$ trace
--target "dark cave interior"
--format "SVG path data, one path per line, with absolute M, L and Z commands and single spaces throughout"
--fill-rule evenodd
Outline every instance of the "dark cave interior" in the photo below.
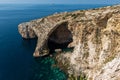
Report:
M 48 44 L 47 42 L 48 46 L 49 50 L 50 48 L 50 53 L 53 53 L 55 49 L 64 49 L 68 48 L 68 46 L 72 41 L 73 43 L 73 37 L 71 32 L 68 28 L 68 23 L 66 22 L 64 23 L 60 24 L 62 25 L 57 26 L 57 27 L 51 34 L 48 39 Z

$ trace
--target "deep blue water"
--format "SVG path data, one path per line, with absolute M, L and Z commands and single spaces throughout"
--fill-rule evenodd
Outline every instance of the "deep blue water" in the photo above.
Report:
M 33 58 L 32 53 L 33 53 L 35 48 L 36 40 L 22 40 L 21 36 L 19 35 L 18 30 L 17 28 L 19 23 L 28 21 L 30 20 L 39 18 L 53 14 L 56 12 L 72 11 L 76 10 L 80 10 L 100 7 L 105 6 L 107 5 L 103 4 L 105 5 L 42 5 L 22 4 L 0 4 L 0 80 L 51 80 L 49 79 L 57 80 L 58 76 L 61 77 L 61 76 L 66 77 L 63 75 L 65 74 L 60 73 L 60 75 L 56 76 L 54 76 L 60 72 L 58 68 L 55 72 L 52 68 L 50 68 L 49 64 L 50 61 L 43 63 L 42 59 L 39 59 L 37 60 Z M 48 59 L 47 57 L 45 61 Z M 51 60 L 50 58 L 49 60 Z M 64 78 L 60 78 L 62 79 Z M 64 79 L 65 80 L 65 78 Z

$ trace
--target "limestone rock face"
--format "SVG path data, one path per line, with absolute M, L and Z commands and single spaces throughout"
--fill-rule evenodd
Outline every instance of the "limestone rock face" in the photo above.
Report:
M 54 15 L 39 19 L 24 23 L 20 24 L 19 27 L 19 32 L 22 36 L 23 38 L 27 38 L 27 39 L 31 38 L 38 37 L 38 40 L 37 45 L 35 51 L 33 55 L 36 57 L 43 56 L 49 54 L 50 49 L 48 45 L 49 41 L 50 40 L 57 44 L 58 44 L 63 47 L 63 44 L 66 44 L 66 47 L 74 47 L 74 48 L 73 52 L 66 52 L 66 55 L 61 52 L 62 53 L 57 56 L 57 59 L 64 63 L 66 61 L 68 61 L 69 65 L 67 70 L 68 74 L 78 76 L 82 74 L 86 76 L 88 80 L 120 80 L 120 5 L 114 5 L 116 6 L 111 6 L 95 9 L 78 11 L 65 13 L 55 14 Z M 56 45 L 53 46 L 56 47 Z M 64 58 L 66 59 L 61 59 Z
M 32 27 L 33 24 L 29 23 L 31 22 L 25 22 L 27 23 L 23 23 L 19 25 L 18 30 L 22 37 L 26 39 L 33 38 L 37 37 L 36 36 L 36 35 L 33 30 Z

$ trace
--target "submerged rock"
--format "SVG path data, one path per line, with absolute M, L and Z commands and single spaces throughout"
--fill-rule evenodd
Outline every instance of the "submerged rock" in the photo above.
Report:
M 58 53 L 62 52 L 62 49 L 55 49 L 55 52 Z
M 78 11 L 72 12 L 68 12 L 57 14 L 43 18 L 20 24 L 18 30 L 19 28 L 19 32 L 22 36 L 22 37 L 27 39 L 32 38 L 38 37 L 38 40 L 37 45 L 35 51 L 33 55 L 36 57 L 48 55 L 50 50 L 52 49 L 56 49 L 70 47 L 74 47 L 74 50 L 71 52 L 66 52 L 66 54 L 62 54 L 57 55 L 57 59 L 62 61 L 61 62 L 63 63 L 67 61 L 70 65 L 67 65 L 67 70 L 68 74 L 72 75 L 79 76 L 83 73 L 87 78 L 89 80 L 119 80 L 120 78 L 120 5 L 114 5 L 116 6 L 111 6 L 100 8 L 95 9 Z M 54 42 L 54 45 L 50 44 Z

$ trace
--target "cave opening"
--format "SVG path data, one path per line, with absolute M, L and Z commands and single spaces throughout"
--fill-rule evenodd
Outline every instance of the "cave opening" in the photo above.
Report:
M 68 46 L 72 41 L 73 43 L 73 37 L 71 32 L 68 28 L 68 24 L 69 23 L 65 22 L 63 23 L 58 26 L 57 27 L 50 35 L 48 39 L 48 47 L 50 51 L 50 53 L 54 53 L 55 51 L 55 49 L 59 49 L 63 50 L 68 49 L 74 49 L 72 48 L 68 48 Z

